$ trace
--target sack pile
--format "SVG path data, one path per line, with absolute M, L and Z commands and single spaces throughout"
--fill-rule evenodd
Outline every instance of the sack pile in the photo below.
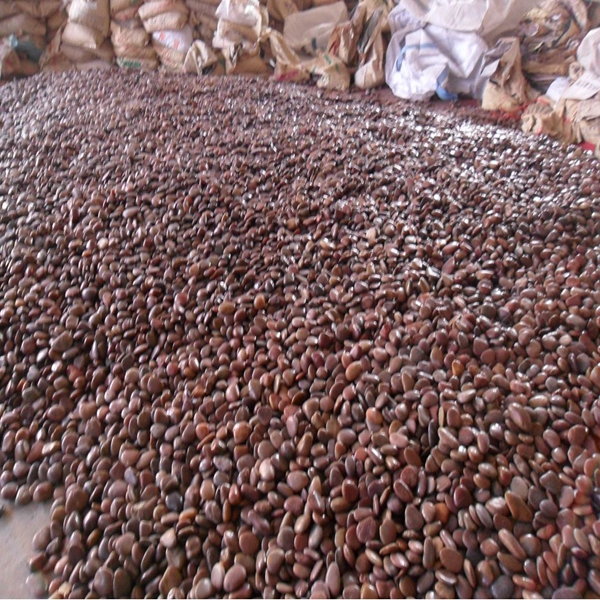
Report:
M 3 41 L 3 50 L 5 66 L 4 72 L 9 73 L 9 63 L 11 76 L 25 76 L 35 74 L 39 69 L 39 61 L 46 44 L 46 17 L 60 7 L 60 0 L 42 0 L 38 2 L 31 0 L 23 0 L 13 1 L 1 0 L 0 5 L 0 37 Z M 16 58 L 12 57 L 10 51 L 14 52 Z
M 53 0 L 53 6 L 56 6 L 55 10 L 47 14 L 46 19 L 46 43 L 49 44 L 54 38 L 58 32 L 68 21 L 68 16 L 66 8 L 68 4 L 69 0 Z
M 304 2 L 302 6 L 300 6 L 301 2 L 292 0 L 267 0 L 266 4 L 269 17 L 270 26 L 277 31 L 282 32 L 283 30 L 285 19 L 292 14 L 309 9 L 313 6 L 312 1 Z M 335 0 L 327 0 L 327 3 L 335 2 Z M 317 0 L 317 2 L 321 2 L 323 0 Z
M 0 39 L 0 79 L 9 79 L 18 75 L 21 68 L 19 57 L 11 45 L 8 38 Z
M 217 29 L 218 19 L 216 15 L 216 10 L 221 0 L 187 0 L 186 3 L 190 11 L 189 22 L 193 29 L 195 40 L 200 40 L 212 46 L 212 40 Z
M 110 6 L 111 18 L 110 30 L 112 43 L 118 67 L 149 71 L 157 69 L 159 64 L 155 51 L 150 42 L 150 36 L 144 27 L 139 14 L 139 9 L 142 4 L 142 0 L 111 0 Z
M 268 63 L 270 51 L 266 42 L 268 23 L 268 12 L 265 6 L 261 5 L 258 0 L 222 0 L 217 9 L 216 14 L 218 18 L 217 29 L 214 35 L 212 44 L 214 49 L 220 50 L 224 58 L 226 74 L 267 75 L 271 73 L 271 68 Z
M 327 51 L 341 60 L 354 75 L 354 84 L 360 89 L 367 89 L 377 87 L 383 84 L 385 80 L 384 64 L 385 50 L 390 29 L 388 19 L 393 3 L 388 0 L 361 0 L 357 6 L 351 20 L 335 27 L 329 39 Z
M 58 45 L 58 53 L 74 64 L 77 69 L 83 70 L 97 68 L 105 69 L 111 67 L 114 57 L 112 46 L 108 37 L 110 26 L 110 19 L 109 0 L 73 0 L 67 9 L 68 21 L 62 30 L 57 35 L 60 40 L 53 40 L 54 50 Z
M 539 95 L 530 85 L 522 71 L 522 59 L 519 40 L 517 37 L 509 37 L 500 39 L 495 49 L 500 56 L 498 66 L 488 81 L 484 89 L 482 100 L 482 107 L 487 110 L 497 110 L 512 113 L 518 111 Z
M 537 0 L 536 4 L 523 16 L 514 36 L 500 39 L 495 49 L 501 58 L 498 67 L 492 75 L 484 91 L 482 106 L 486 109 L 513 112 L 521 111 L 540 95 L 545 94 L 536 104 L 529 107 L 525 126 L 531 130 L 552 130 L 555 134 L 559 126 L 555 122 L 558 117 L 553 110 L 554 105 L 568 85 L 574 81 L 577 71 L 577 57 L 583 50 L 582 38 L 593 28 L 600 24 L 600 4 L 589 0 Z
M 522 129 L 527 133 L 546 134 L 570 143 L 586 142 L 595 145 L 600 152 L 600 28 L 591 30 L 582 41 L 575 56 L 576 62 L 571 63 L 568 76 L 556 79 L 549 87 L 545 95 L 541 97 L 524 112 L 522 119 Z
M 183 69 L 185 73 L 200 75 L 225 75 L 225 65 L 222 55 L 218 55 L 214 52 L 209 44 L 201 40 L 195 40 L 189 49 L 185 59 Z
M 145 30 L 151 37 L 151 43 L 160 63 L 170 70 L 182 70 L 184 59 L 194 38 L 191 29 L 188 25 L 189 9 L 183 0 L 151 0 L 141 5 L 138 12 Z
M 520 25 L 521 46 L 524 74 L 535 88 L 544 93 L 556 78 L 568 76 L 570 66 L 576 59 L 577 50 L 583 38 L 589 30 L 588 8 L 584 0 L 543 0 L 525 16 Z
M 194 40 L 192 27 L 187 25 L 179 30 L 167 30 L 157 31 L 152 33 L 152 44 L 156 51 L 161 63 L 167 70 L 176 71 L 182 71 L 186 56 Z

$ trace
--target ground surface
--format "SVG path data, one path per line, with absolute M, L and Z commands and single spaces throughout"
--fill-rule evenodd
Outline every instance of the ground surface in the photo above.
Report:
M 32 598 L 32 589 L 26 585 L 27 578 L 30 574 L 27 564 L 33 553 L 31 545 L 34 536 L 40 528 L 48 524 L 50 517 L 50 507 L 46 504 L 37 504 L 8 511 L 0 521 L 0 598 Z

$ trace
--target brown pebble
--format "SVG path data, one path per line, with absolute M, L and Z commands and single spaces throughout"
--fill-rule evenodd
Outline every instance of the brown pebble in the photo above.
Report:
M 87 504 L 89 496 L 79 485 L 75 484 L 68 487 L 66 493 L 65 509 L 67 513 L 78 511 L 79 512 L 83 511 Z
M 48 584 L 43 574 L 39 573 L 33 573 L 28 576 L 25 583 L 27 591 L 31 598 L 38 598 L 38 599 L 47 597 L 48 593 Z
M 333 561 L 329 566 L 327 570 L 325 580 L 332 597 L 339 597 L 341 590 L 341 578 L 339 566 Z
M 409 530 L 414 531 L 418 531 L 422 529 L 424 524 L 424 520 L 420 510 L 411 504 L 406 507 L 405 512 L 405 520 L 406 526 Z
M 231 567 L 227 572 L 224 579 L 223 586 L 224 591 L 229 593 L 233 592 L 242 586 L 246 579 L 247 574 L 245 569 L 241 564 L 236 564 Z
M 284 551 L 280 548 L 275 548 L 267 553 L 266 563 L 268 571 L 273 574 L 277 574 L 283 565 L 285 561 L 285 555 Z
M 294 471 L 289 474 L 287 480 L 288 484 L 294 492 L 298 492 L 308 486 L 310 480 L 308 476 L 305 472 L 301 471 Z
M 234 313 L 235 311 L 235 306 L 232 302 L 228 301 L 224 301 L 219 307 L 219 313 L 225 315 L 230 315 Z
M 182 577 L 180 571 L 176 567 L 172 566 L 168 566 L 161 578 L 159 584 L 159 590 L 162 595 L 166 597 L 170 591 L 180 586 L 182 581 Z
M 131 578 L 129 574 L 126 570 L 122 568 L 118 568 L 115 572 L 114 576 L 113 585 L 113 594 L 115 598 L 128 598 L 131 596 L 132 588 L 132 583 Z
M 590 381 L 598 388 L 600 388 L 600 366 L 596 366 L 592 368 L 592 369 L 589 376 Z
M 43 526 L 34 536 L 32 542 L 32 546 L 34 550 L 40 552 L 45 551 L 52 538 L 49 526 Z
M 508 415 L 519 428 L 520 429 L 525 432 L 530 432 L 532 425 L 531 419 L 525 408 L 520 405 L 513 403 L 511 403 L 508 408 Z
M 459 551 L 449 548 L 442 548 L 440 552 L 439 557 L 443 567 L 447 569 L 453 573 L 460 573 L 463 569 L 463 557 Z
M 166 548 L 174 548 L 177 544 L 177 536 L 174 528 L 170 528 L 161 535 L 160 541 L 162 545 Z
M 164 390 L 163 385 L 161 381 L 156 377 L 152 376 L 148 378 L 147 384 L 147 389 L 150 394 L 154 395 L 158 395 Z
M 257 537 L 250 531 L 245 531 L 239 535 L 239 542 L 240 550 L 244 553 L 250 555 L 255 555 L 261 545 Z
M 222 563 L 218 562 L 213 566 L 210 577 L 213 587 L 217 590 L 222 590 L 225 576 L 225 569 Z
M 381 524 L 379 528 L 379 533 L 381 541 L 385 545 L 392 543 L 396 538 L 397 534 L 396 525 L 392 519 L 384 519 Z
M 526 503 L 518 496 L 510 491 L 505 492 L 505 500 L 513 517 L 517 520 L 525 522 L 531 522 L 533 519 L 533 513 Z
M 526 554 L 521 546 L 518 541 L 512 533 L 506 529 L 501 529 L 498 534 L 499 538 L 502 543 L 513 556 L 519 560 L 526 560 Z
M 350 364 L 346 369 L 345 373 L 346 379 L 350 382 L 352 382 L 359 378 L 363 371 L 362 364 L 358 361 L 357 361 Z
M 511 578 L 506 575 L 501 575 L 495 579 L 491 586 L 492 598 L 499 599 L 512 598 L 514 591 L 514 584 Z
M 51 349 L 58 353 L 62 353 L 69 349 L 73 343 L 73 337 L 68 331 L 64 331 L 53 341 L 51 345 Z
M 203 599 L 207 599 L 213 597 L 215 590 L 211 582 L 210 578 L 205 577 L 201 579 L 195 585 L 192 593 L 194 598 Z
M 423 566 L 427 569 L 432 569 L 434 566 L 436 558 L 436 549 L 435 544 L 431 538 L 427 537 L 424 542 L 423 547 Z
M 97 594 L 101 597 L 111 595 L 113 591 L 113 571 L 105 567 L 102 567 L 97 570 L 93 580 L 93 586 Z
M 552 594 L 552 600 L 566 600 L 568 599 L 575 600 L 583 598 L 580 592 L 578 592 L 575 588 L 566 586 L 562 586 L 554 590 Z
M 360 542 L 364 544 L 372 540 L 375 536 L 377 529 L 377 524 L 374 518 L 369 517 L 360 521 L 357 527 L 357 537 Z

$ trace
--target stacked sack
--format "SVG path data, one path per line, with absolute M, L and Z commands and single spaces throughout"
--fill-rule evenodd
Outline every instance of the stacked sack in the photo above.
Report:
M 383 84 L 385 80 L 384 65 L 385 49 L 387 45 L 387 35 L 390 31 L 388 20 L 389 13 L 393 8 L 393 2 L 389 0 L 360 0 L 349 21 L 337 25 L 330 36 L 327 49 L 328 53 L 340 59 L 350 71 L 354 72 L 354 84 L 361 89 L 367 89 L 377 87 Z
M 261 5 L 259 0 L 222 0 L 217 9 L 216 15 L 219 19 L 216 31 L 213 40 L 213 48 L 221 50 L 224 58 L 226 74 L 268 75 L 272 72 L 268 62 L 270 57 L 266 53 L 271 51 L 267 42 L 268 15 L 267 8 Z
M 162 65 L 170 70 L 181 71 L 188 51 L 193 41 L 193 30 L 188 24 L 189 10 L 186 4 L 181 0 L 151 0 L 142 5 L 139 9 L 139 15 L 145 29 L 152 37 L 152 45 Z
M 189 22 L 193 29 L 194 35 L 194 39 L 211 43 L 217 28 L 218 19 L 216 15 L 216 11 L 219 4 L 220 0 L 187 0 L 186 3 L 190 11 Z
M 68 17 L 66 9 L 69 3 L 69 0 L 56 0 L 52 3 L 57 7 L 53 11 L 48 14 L 46 18 L 46 42 L 49 43 L 53 40 L 57 33 L 65 26 L 68 21 Z
M 0 81 L 10 79 L 18 75 L 20 68 L 20 59 L 11 45 L 8 38 L 2 38 L 0 41 Z
M 179 30 L 167 30 L 157 31 L 152 33 L 152 44 L 158 55 L 161 63 L 166 69 L 174 71 L 182 71 L 187 54 L 194 40 L 192 27 L 188 24 L 183 28 Z
M 267 7 L 270 27 L 281 33 L 283 30 L 285 19 L 290 15 L 311 7 L 313 2 L 308 2 L 308 5 L 304 8 L 299 8 L 300 2 L 296 2 L 293 0 L 267 0 Z
M 19 61 L 12 60 L 11 76 L 25 76 L 35 74 L 39 69 L 39 61 L 46 44 L 46 16 L 60 5 L 60 0 L 22 0 L 14 1 L 0 0 L 0 38 L 3 42 L 5 53 L 11 48 Z M 6 69 L 4 79 L 8 73 Z
M 539 98 L 537 102 L 528 106 L 522 117 L 522 130 L 529 133 L 544 134 L 559 138 L 568 143 L 576 143 L 585 142 L 596 146 L 596 154 L 600 159 L 600 27 L 591 30 L 582 41 L 576 53 L 576 61 L 570 65 L 568 77 L 557 78 L 550 86 L 545 95 Z
M 114 59 L 114 54 L 108 36 L 110 24 L 109 0 L 73 0 L 68 9 L 68 21 L 63 30 L 57 34 L 61 40 L 53 40 L 54 47 L 58 47 L 59 53 L 73 64 L 77 69 L 84 70 L 95 68 L 110 68 Z
M 347 35 L 338 35 L 342 29 L 352 32 L 355 24 L 350 22 L 346 4 L 340 1 L 329 4 L 324 4 L 307 10 L 291 11 L 285 17 L 283 25 L 283 34 L 271 29 L 269 33 L 269 39 L 275 64 L 274 76 L 276 80 L 286 82 L 296 82 L 307 81 L 316 76 L 316 85 L 321 88 L 344 91 L 350 87 L 350 72 L 348 66 L 353 60 L 352 51 L 334 40 Z M 281 3 L 277 9 L 281 15 Z M 356 39 L 353 46 L 356 55 Z
M 158 69 L 158 61 L 155 50 L 150 43 L 150 36 L 144 27 L 139 15 L 139 9 L 143 2 L 142 0 L 111 0 L 110 4 L 111 18 L 111 38 L 118 67 L 137 69 L 148 71 Z
M 582 0 L 540 0 L 537 6 L 525 15 L 520 25 L 522 60 L 523 72 L 531 84 L 544 94 L 552 82 L 559 77 L 566 77 L 569 73 L 570 65 L 576 61 L 576 53 L 580 43 L 590 28 L 587 4 Z

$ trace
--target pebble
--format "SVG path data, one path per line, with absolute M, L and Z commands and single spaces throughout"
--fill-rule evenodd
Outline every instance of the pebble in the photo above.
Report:
M 425 569 L 432 569 L 434 566 L 436 558 L 436 549 L 435 545 L 433 541 L 430 537 L 427 537 L 424 542 L 423 547 L 423 565 Z
M 511 578 L 506 575 L 500 575 L 495 579 L 490 588 L 492 593 L 493 598 L 498 599 L 505 599 L 513 597 L 515 587 L 513 582 Z
M 96 592 L 100 597 L 107 597 L 113 593 L 113 579 L 114 575 L 112 570 L 106 567 L 100 567 L 96 572 L 93 581 L 93 585 Z
M 384 519 L 381 524 L 379 528 L 379 534 L 381 542 L 385 545 L 389 544 L 395 541 L 397 536 L 396 526 L 395 522 L 391 519 Z
M 409 530 L 414 531 L 419 531 L 423 528 L 424 520 L 420 510 L 413 505 L 408 505 L 405 510 L 405 520 L 406 526 Z
M 115 543 L 115 549 L 122 558 L 130 556 L 133 547 L 136 540 L 134 533 L 128 532 L 119 537 Z
M 527 433 L 531 431 L 532 423 L 531 418 L 524 407 L 514 403 L 511 403 L 508 408 L 508 415 L 513 421 L 521 431 L 527 432 Z
M 213 587 L 217 590 L 221 590 L 223 587 L 225 575 L 225 569 L 222 563 L 218 562 L 213 566 L 210 577 Z
M 562 488 L 562 484 L 557 474 L 551 471 L 548 471 L 541 476 L 539 480 L 541 485 L 547 490 L 557 496 L 560 494 Z
M 215 589 L 212 584 L 211 579 L 206 577 L 201 579 L 193 588 L 193 597 L 200 599 L 205 599 L 212 598 L 214 595 Z
M 51 348 L 54 352 L 62 353 L 69 349 L 73 344 L 73 339 L 72 335 L 67 331 L 65 331 L 52 341 Z
M 46 482 L 41 482 L 33 488 L 32 499 L 35 502 L 43 502 L 52 498 L 54 491 L 54 486 L 48 481 L 44 481 Z
M 553 591 L 552 598 L 554 600 L 561 600 L 565 599 L 576 600 L 584 598 L 575 588 L 566 586 L 561 586 Z
M 236 444 L 242 444 L 247 441 L 252 431 L 249 423 L 244 421 L 245 422 L 236 423 L 233 428 L 233 434 L 234 440 Z
M 339 567 L 336 562 L 332 562 L 327 569 L 325 580 L 330 593 L 333 598 L 339 597 L 341 592 L 341 576 Z
M 359 360 L 350 364 L 346 369 L 345 374 L 346 378 L 349 382 L 353 382 L 359 378 L 363 371 L 362 365 Z
M 521 546 L 518 541 L 512 533 L 506 529 L 502 529 L 498 532 L 498 536 L 503 545 L 505 546 L 512 556 L 520 560 L 524 561 L 527 557 L 525 552 Z
M 251 555 L 255 555 L 260 547 L 260 543 L 257 537 L 250 531 L 245 531 L 239 535 L 239 542 L 240 550 L 245 554 Z
M 32 542 L 32 547 L 35 551 L 39 552 L 43 552 L 51 541 L 52 537 L 49 526 L 43 526 L 34 536 Z
M 124 568 L 119 568 L 115 571 L 113 583 L 113 594 L 115 598 L 130 598 L 133 587 L 130 574 Z
M 462 572 L 463 568 L 463 557 L 461 553 L 456 550 L 449 548 L 442 548 L 439 555 L 440 561 L 443 567 L 447 569 L 453 573 L 458 573 Z
M 273 574 L 277 574 L 282 567 L 285 561 L 285 554 L 283 549 L 279 548 L 275 548 L 267 553 L 266 562 L 267 568 L 269 572 Z
M 66 493 L 65 509 L 67 513 L 80 512 L 86 508 L 89 496 L 79 485 L 75 484 L 68 487 Z
M 162 595 L 166 597 L 170 591 L 180 586 L 182 582 L 182 577 L 180 571 L 175 566 L 170 565 L 166 569 L 160 580 L 159 585 L 159 590 Z
M 239 564 L 234 565 L 226 572 L 223 584 L 223 588 L 226 592 L 230 593 L 235 591 L 242 586 L 242 584 L 246 581 L 247 573 L 245 568 Z
M 592 368 L 592 369 L 589 376 L 590 381 L 598 388 L 600 388 L 600 366 L 596 366 Z
M 153 395 L 157 395 L 161 394 L 164 388 L 163 383 L 156 377 L 150 376 L 147 382 L 147 389 L 149 393 Z
M 533 520 L 533 513 L 526 503 L 518 496 L 510 491 L 506 491 L 505 498 L 508 507 L 512 515 L 517 521 L 530 522 Z
M 160 543 L 166 548 L 174 548 L 177 544 L 177 536 L 174 528 L 170 528 L 161 535 L 160 539 Z
M 301 471 L 292 471 L 288 476 L 287 480 L 289 485 L 294 492 L 299 492 L 303 489 L 307 487 L 310 481 L 309 477 L 305 472 Z
M 377 523 L 373 517 L 369 517 L 360 521 L 357 527 L 357 537 L 360 542 L 364 544 L 370 541 L 374 538 L 377 531 Z

